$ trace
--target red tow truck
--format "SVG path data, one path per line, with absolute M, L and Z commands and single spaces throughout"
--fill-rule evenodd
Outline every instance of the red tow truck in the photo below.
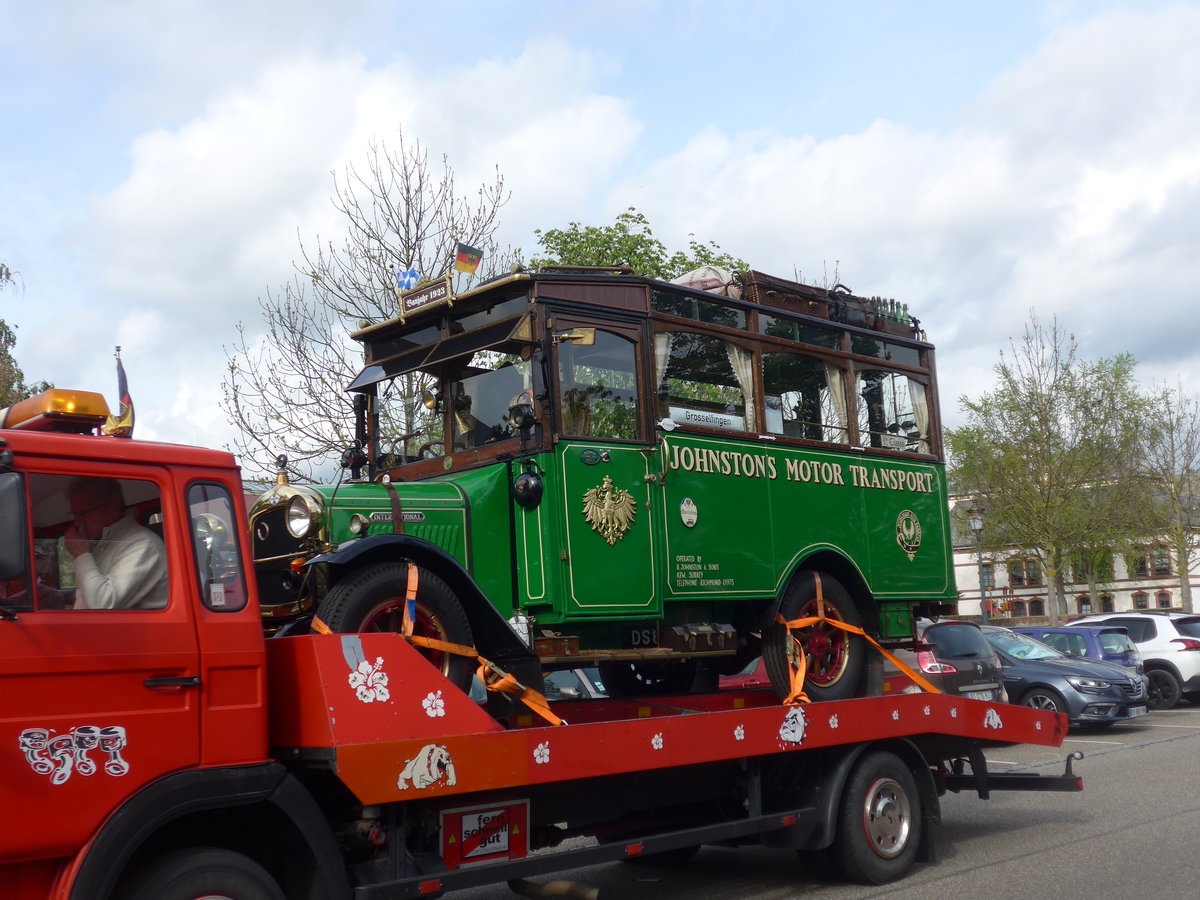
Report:
M 539 703 L 540 677 L 531 665 L 515 666 L 530 694 L 492 692 L 483 704 L 458 689 L 400 633 L 320 634 L 265 637 L 252 580 L 242 483 L 228 453 L 96 435 L 107 409 L 98 395 L 56 390 L 0 412 L 0 761 L 0 897 L 10 900 L 199 900 L 327 900 L 439 896 L 454 889 L 520 879 L 601 861 L 639 857 L 684 858 L 704 843 L 754 843 L 828 854 L 847 877 L 872 884 L 899 878 L 919 859 L 932 860 L 940 797 L 946 790 L 1079 790 L 1069 765 L 1061 777 L 988 773 L 983 749 L 1015 742 L 1059 746 L 1067 730 L 1064 716 L 1017 707 L 900 690 L 861 699 L 784 706 L 770 689 L 696 695 Z M 126 515 L 162 537 L 170 594 L 164 606 L 90 609 L 80 603 L 65 536 L 73 517 L 89 513 L 67 503 L 80 478 L 118 481 Z

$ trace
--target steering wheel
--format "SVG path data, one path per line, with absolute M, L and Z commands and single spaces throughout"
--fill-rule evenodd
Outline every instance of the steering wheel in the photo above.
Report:
M 417 455 L 418 459 L 431 459 L 440 457 L 445 455 L 445 444 L 444 440 L 435 440 L 424 443 L 418 448 Z M 455 441 L 451 446 L 453 451 L 463 450 L 467 449 L 465 445 Z M 438 453 L 432 449 L 436 447 L 442 448 L 442 452 Z

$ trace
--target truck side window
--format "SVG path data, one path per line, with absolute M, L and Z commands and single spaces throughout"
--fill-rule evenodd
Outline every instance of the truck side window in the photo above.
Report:
M 247 601 L 244 573 L 235 528 L 236 519 L 234 506 L 227 487 L 216 483 L 196 483 L 189 487 L 187 497 L 194 553 L 201 601 L 210 609 L 219 612 L 234 612 L 244 608 Z
M 166 608 L 169 596 L 168 570 L 161 526 L 161 493 L 157 485 L 147 480 L 61 473 L 57 474 L 30 474 L 28 483 L 33 524 L 36 604 L 38 609 L 149 610 Z

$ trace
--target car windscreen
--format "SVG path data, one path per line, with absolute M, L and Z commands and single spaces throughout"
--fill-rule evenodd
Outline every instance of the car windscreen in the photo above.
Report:
M 940 659 L 987 659 L 993 656 L 992 648 L 978 628 L 968 625 L 947 623 L 940 625 L 933 625 L 924 630 L 923 639 L 932 646 L 935 656 Z
M 1100 633 L 1099 638 L 1101 646 L 1104 652 L 1122 654 L 1136 650 L 1128 634 L 1123 631 L 1105 631 Z
M 989 642 L 999 650 L 1016 659 L 1061 659 L 1065 658 L 1063 654 L 1041 642 L 1024 635 L 1008 632 L 990 632 L 985 635 Z

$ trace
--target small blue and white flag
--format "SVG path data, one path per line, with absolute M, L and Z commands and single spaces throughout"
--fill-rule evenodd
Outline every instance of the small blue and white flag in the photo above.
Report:
M 397 271 L 396 276 L 398 286 L 402 290 L 407 290 L 416 286 L 419 280 L 419 274 L 414 266 L 407 268 L 409 269 Z

